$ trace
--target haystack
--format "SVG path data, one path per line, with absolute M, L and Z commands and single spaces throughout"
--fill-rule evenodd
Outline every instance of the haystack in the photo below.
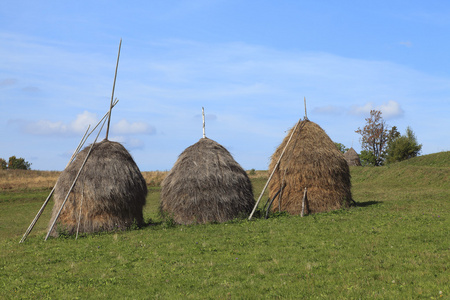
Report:
M 349 166 L 361 166 L 361 162 L 359 156 L 355 150 L 351 147 L 349 150 L 344 153 L 344 157 L 346 160 Z
M 224 222 L 249 213 L 253 207 L 254 201 L 251 183 L 246 173 L 225 148 L 213 140 L 204 137 L 181 153 L 175 164 L 162 183 L 160 211 L 172 218 L 176 223 L 183 224 L 219 222 Z
M 306 119 L 300 122 L 269 185 L 269 194 L 272 199 L 282 186 L 284 186 L 282 192 L 276 196 L 272 208 L 276 212 L 281 206 L 281 211 L 286 211 L 291 214 L 301 214 L 302 200 L 305 187 L 307 188 L 307 199 L 305 213 L 316 213 L 348 207 L 352 202 L 350 175 L 348 164 L 342 154 L 336 147 L 333 142 L 319 125 Z M 272 172 L 290 136 L 293 129 L 291 129 L 272 157 L 268 173 Z
M 108 231 L 116 229 L 125 229 L 134 224 L 143 225 L 143 207 L 146 201 L 147 189 L 146 183 L 139 169 L 128 151 L 120 144 L 106 139 L 94 145 L 86 163 L 58 219 L 58 230 L 53 229 L 51 235 L 56 237 L 61 230 L 69 234 L 76 233 L 79 222 L 79 232 L 88 233 L 102 231 Z M 56 184 L 54 195 L 54 205 L 50 222 L 52 224 L 89 150 L 90 145 L 78 154 L 75 160 L 61 174 Z

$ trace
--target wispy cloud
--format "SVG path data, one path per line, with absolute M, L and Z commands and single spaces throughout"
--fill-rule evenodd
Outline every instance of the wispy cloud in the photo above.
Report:
M 11 78 L 5 78 L 7 79 L 0 80 L 0 87 L 6 87 L 15 85 L 17 83 L 17 79 Z
M 408 41 L 401 41 L 399 44 L 401 45 L 409 48 L 413 46 L 412 42 Z
M 361 106 L 356 105 L 351 108 L 350 113 L 357 115 L 368 115 L 371 110 L 378 110 L 382 112 L 382 116 L 386 119 L 392 119 L 401 117 L 404 115 L 404 111 L 398 102 L 391 100 L 387 102 L 380 105 L 375 105 L 371 102 L 368 102 Z

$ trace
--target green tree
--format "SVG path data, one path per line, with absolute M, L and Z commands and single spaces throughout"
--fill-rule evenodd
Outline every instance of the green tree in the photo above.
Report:
M 375 158 L 374 166 L 378 166 L 383 164 L 387 144 L 388 136 L 388 127 L 385 122 L 381 116 L 382 112 L 377 110 L 370 110 L 370 117 L 365 119 L 366 120 L 366 124 L 363 129 L 359 128 L 354 132 L 361 134 L 361 142 L 362 150 L 365 150 L 371 152 Z
M 8 165 L 8 169 L 18 169 L 29 170 L 31 165 L 32 164 L 28 162 L 23 158 L 16 158 L 16 156 L 11 156 L 9 159 Z
M 350 149 L 346 147 L 344 147 L 346 146 L 340 143 L 336 143 L 335 141 L 334 145 L 335 144 L 337 148 L 340 152 L 344 153 Z
M 394 140 L 401 136 L 400 131 L 399 133 L 396 126 L 394 126 L 389 130 L 387 140 L 387 145 L 391 144 Z
M 406 130 L 406 134 L 402 135 L 391 141 L 388 145 L 386 160 L 387 163 L 402 161 L 419 155 L 422 147 L 422 145 L 417 142 L 417 139 L 412 129 L 408 126 Z
M 363 166 L 376 166 L 376 158 L 372 151 L 364 150 L 363 149 L 359 155 L 362 167 Z
M 7 169 L 7 164 L 6 160 L 5 160 L 2 158 L 0 158 L 0 169 L 5 170 L 3 169 Z

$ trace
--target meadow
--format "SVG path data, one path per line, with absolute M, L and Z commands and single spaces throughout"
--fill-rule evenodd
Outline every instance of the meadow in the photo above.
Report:
M 144 214 L 150 225 L 142 229 L 86 235 L 44 240 L 51 209 L 51 202 L 27 240 L 19 245 L 20 239 L 47 196 L 59 172 L 12 173 L 6 170 L 0 173 L 0 299 L 36 298 L 81 299 L 269 299 L 279 298 L 374 299 L 449 299 L 450 293 L 450 152 L 440 152 L 381 167 L 351 167 L 352 191 L 357 207 L 302 217 L 276 213 L 265 219 L 258 216 L 251 220 L 235 220 L 220 224 L 181 226 L 162 220 L 158 214 L 159 186 L 165 172 L 143 172 L 150 189 Z M 250 172 L 256 198 L 267 180 L 267 171 Z

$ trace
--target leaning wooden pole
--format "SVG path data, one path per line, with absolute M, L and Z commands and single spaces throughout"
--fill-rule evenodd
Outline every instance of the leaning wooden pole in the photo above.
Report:
M 34 227 L 36 223 L 40 217 L 49 201 L 56 187 L 56 183 L 55 185 L 49 194 L 47 198 L 33 220 L 23 236 L 19 243 L 23 243 L 27 237 Z M 66 166 L 70 165 L 73 160 L 74 157 L 78 154 L 80 147 L 84 144 L 85 138 L 87 134 L 90 127 L 90 124 L 87 129 L 78 146 L 72 155 L 67 165 Z
M 301 121 L 301 119 L 299 119 L 292 132 L 278 160 L 263 189 L 251 213 L 248 219 L 250 221 L 264 193 L 274 174 L 288 146 L 297 128 Z
M 97 135 L 88 152 L 83 163 L 80 168 L 65 198 L 48 232 L 45 238 L 45 242 L 47 240 L 56 223 L 69 196 L 79 177 L 81 172 L 83 169 L 92 150 L 101 132 L 106 121 L 105 119 Z
M 108 121 L 106 135 L 106 139 L 108 139 L 109 131 L 110 126 L 111 112 L 113 105 L 114 94 L 118 67 L 120 54 L 122 39 L 120 39 L 118 54 L 117 59 L 115 71 L 115 73 L 113 85 L 111 98 L 110 107 L 108 118 Z

